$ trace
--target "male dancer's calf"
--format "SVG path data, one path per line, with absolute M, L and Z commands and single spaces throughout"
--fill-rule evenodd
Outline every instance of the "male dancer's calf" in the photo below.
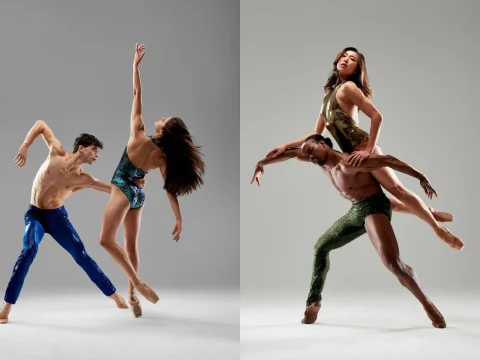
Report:
M 105 183 L 84 172 L 81 167 L 85 163 L 92 164 L 97 159 L 99 151 L 104 145 L 92 135 L 82 134 L 75 139 L 73 153 L 66 152 L 59 141 L 44 121 L 37 121 L 27 135 L 15 159 L 15 163 L 20 167 L 24 165 L 26 161 L 28 148 L 41 133 L 49 149 L 49 155 L 38 171 L 32 186 L 31 202 L 24 216 L 25 226 L 22 251 L 14 266 L 13 273 L 7 287 L 4 298 L 5 302 L 0 310 L 0 324 L 7 323 L 12 305 L 16 303 L 19 296 L 29 269 L 37 253 L 39 245 L 45 233 L 50 234 L 73 258 L 82 268 L 103 294 L 113 299 L 119 308 L 129 308 L 124 300 L 116 291 L 114 286 L 92 258 L 88 255 L 80 238 L 69 220 L 68 215 L 63 203 L 73 193 L 83 189 L 90 188 L 101 192 L 110 193 L 110 184 Z M 140 186 L 144 186 L 145 179 L 135 180 Z

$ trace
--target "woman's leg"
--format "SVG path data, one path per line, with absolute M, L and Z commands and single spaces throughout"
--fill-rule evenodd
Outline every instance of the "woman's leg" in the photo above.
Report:
M 424 203 L 419 196 L 404 187 L 392 169 L 387 167 L 372 172 L 372 174 L 381 185 L 384 188 L 404 204 L 410 211 L 429 225 L 431 226 L 437 236 L 451 247 L 459 250 L 463 248 L 464 244 L 459 238 L 454 235 L 446 228 L 438 224 L 429 208 Z M 374 150 L 374 154 L 381 155 L 383 154 L 379 146 L 377 145 Z M 360 149 L 363 144 L 361 144 L 356 150 Z
M 392 207 L 392 211 L 397 212 L 413 215 L 415 215 L 410 209 L 409 207 L 399 200 L 393 196 L 389 196 L 388 198 L 390 202 Z M 428 208 L 432 214 L 435 220 L 439 222 L 452 222 L 454 218 L 452 214 L 434 209 L 434 208 L 429 206 Z
M 143 206 L 136 209 L 130 209 L 125 217 L 124 224 L 124 241 L 126 253 L 136 272 L 138 273 L 139 267 L 138 238 L 140 229 Z M 139 301 L 135 293 L 135 287 L 131 280 L 128 281 L 128 299 L 135 317 L 139 317 L 142 316 L 142 309 Z
M 110 199 L 103 213 L 100 239 L 100 243 L 110 254 L 127 275 L 129 279 L 133 284 L 146 299 L 154 303 L 158 302 L 158 297 L 140 278 L 123 248 L 115 242 L 115 238 L 118 231 L 119 225 L 123 222 L 130 207 L 130 204 L 125 194 L 117 186 L 112 186 L 112 191 Z

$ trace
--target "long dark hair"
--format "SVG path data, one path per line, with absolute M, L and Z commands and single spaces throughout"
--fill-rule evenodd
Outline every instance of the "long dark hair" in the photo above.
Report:
M 173 117 L 164 125 L 163 134 L 159 140 L 161 147 L 166 155 L 166 172 L 164 188 L 167 191 L 178 196 L 187 195 L 204 184 L 203 177 L 206 167 L 200 151 L 201 147 L 196 145 L 193 140 L 186 125 L 180 117 Z
M 356 85 L 368 99 L 373 96 L 373 92 L 370 86 L 366 64 L 365 58 L 363 54 L 358 51 L 355 47 L 345 47 L 342 51 L 338 53 L 333 63 L 333 69 L 324 87 L 325 93 L 327 94 L 331 92 L 341 81 L 340 77 L 338 73 L 337 64 L 345 53 L 348 51 L 352 51 L 358 54 L 358 63 L 357 68 L 354 73 L 350 76 L 349 81 L 353 81 Z

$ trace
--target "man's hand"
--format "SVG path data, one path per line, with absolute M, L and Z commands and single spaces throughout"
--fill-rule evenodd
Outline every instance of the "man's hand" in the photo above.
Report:
M 178 242 L 182 229 L 182 222 L 181 220 L 177 220 L 173 231 L 172 233 L 173 239 L 174 241 Z
M 146 183 L 145 177 L 141 177 L 143 178 L 135 178 L 133 181 L 135 184 L 141 188 L 144 188 L 145 187 L 145 183 Z
M 14 159 L 15 164 L 20 167 L 21 167 L 24 165 L 25 165 L 27 158 L 27 154 L 28 148 L 26 144 L 22 144 L 19 149 L 17 155 Z
M 434 194 L 437 198 L 438 197 L 436 192 L 431 185 L 428 180 L 424 175 L 420 180 L 420 184 L 421 186 L 424 190 L 429 199 L 432 199 Z
M 250 183 L 251 184 L 253 184 L 254 181 L 256 181 L 258 185 L 259 188 L 260 186 L 260 175 L 263 174 L 264 174 L 264 169 L 262 164 L 261 163 L 257 163 L 254 173 L 254 175 Z

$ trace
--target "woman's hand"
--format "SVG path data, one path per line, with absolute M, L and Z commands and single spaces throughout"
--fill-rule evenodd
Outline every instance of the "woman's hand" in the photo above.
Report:
M 136 44 L 136 51 L 134 59 L 134 66 L 138 66 L 142 60 L 145 54 L 145 49 L 144 44 L 140 45 Z
M 182 222 L 181 220 L 177 220 L 173 231 L 172 234 L 174 242 L 175 240 L 177 243 L 180 238 L 180 236 L 182 229 Z
M 352 166 L 360 166 L 363 162 L 365 160 L 369 158 L 372 154 L 372 152 L 366 150 L 362 150 L 360 151 L 355 151 L 351 154 L 347 160 L 348 164 Z

